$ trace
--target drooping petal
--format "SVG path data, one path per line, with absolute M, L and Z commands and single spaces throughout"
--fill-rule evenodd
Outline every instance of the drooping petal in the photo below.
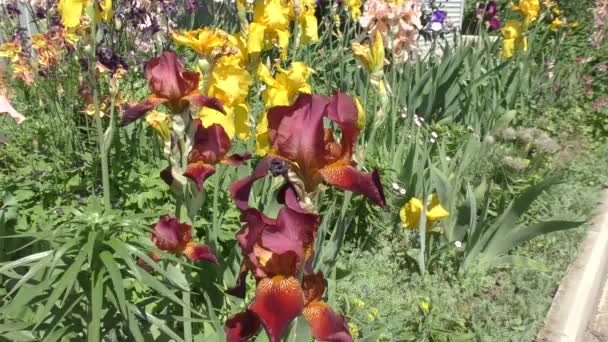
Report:
M 241 154 L 237 153 L 233 154 L 224 158 L 225 162 L 230 165 L 236 167 L 240 166 L 252 156 L 249 152 L 241 153 Z
M 219 264 L 218 260 L 207 245 L 202 244 L 194 242 L 188 242 L 183 252 L 189 259 L 195 261 L 204 260 L 215 264 Z
M 271 278 L 265 278 L 260 281 L 257 286 L 255 297 L 249 309 L 257 315 L 265 329 L 271 342 L 279 342 L 290 322 L 302 313 L 304 306 L 304 298 L 298 280 L 294 277 L 275 276 Z
M 7 113 L 14 119 L 17 124 L 21 124 L 25 119 L 25 117 L 16 110 L 13 107 L 9 102 L 7 98 L 4 95 L 0 94 L 0 113 Z
M 246 278 L 249 271 L 248 267 L 247 267 L 245 262 L 243 260 L 236 283 L 233 287 L 226 290 L 225 293 L 240 298 L 245 298 L 247 289 L 246 282 Z
M 230 139 L 220 124 L 214 124 L 205 128 L 202 124 L 200 120 L 193 120 L 193 125 L 195 129 L 195 133 L 193 145 L 193 149 L 190 156 L 190 161 L 192 162 L 200 160 L 208 164 L 213 165 L 223 160 L 231 145 Z
M 229 342 L 240 342 L 245 341 L 257 334 L 261 327 L 260 321 L 255 313 L 247 309 L 228 318 L 225 325 L 226 341 Z
M 189 224 L 181 224 L 177 218 L 164 215 L 160 217 L 159 222 L 151 226 L 154 232 L 150 234 L 153 242 L 158 249 L 169 251 L 183 250 L 192 239 L 192 228 Z
M 160 176 L 163 181 L 165 181 L 166 184 L 170 186 L 172 185 L 174 178 L 172 174 L 171 166 L 168 166 L 160 172 Z
M 249 25 L 249 31 L 247 45 L 247 51 L 249 54 L 262 52 L 264 48 L 264 35 L 266 28 L 265 26 L 254 22 Z
M 324 156 L 323 117 L 329 101 L 326 97 L 319 95 L 300 94 L 294 105 L 275 107 L 270 109 L 267 116 L 268 120 L 268 130 L 270 141 L 277 154 L 297 164 L 305 177 L 310 179 L 318 169 L 322 167 L 324 159 L 319 157 Z
M 423 204 L 421 200 L 417 198 L 411 198 L 400 210 L 400 218 L 402 222 L 403 227 L 406 228 L 414 229 L 418 228 L 419 222 L 422 212 L 423 208 Z
M 199 162 L 191 163 L 187 166 L 185 173 L 184 171 L 184 176 L 188 178 L 194 182 L 196 186 L 198 191 L 201 191 L 205 180 L 209 177 L 215 173 L 215 169 L 213 166 L 202 161 L 197 161 Z
M 218 99 L 214 97 L 210 97 L 202 94 L 195 93 L 186 96 L 182 99 L 189 101 L 192 104 L 199 107 L 204 107 L 213 109 L 225 115 L 226 113 L 223 106 L 222 102 Z
M 327 304 L 321 301 L 315 301 L 306 305 L 303 312 L 304 316 L 308 323 L 312 334 L 315 339 L 320 341 L 335 342 L 352 342 L 353 340 L 348 328 L 348 325 L 344 317 L 335 313 Z
M 259 162 L 252 175 L 241 179 L 235 182 L 231 185 L 230 190 L 232 197 L 235 202 L 237 207 L 242 210 L 246 210 L 249 206 L 248 204 L 249 196 L 253 183 L 257 180 L 266 176 L 271 162 L 275 157 L 265 157 Z
M 124 111 L 121 123 L 123 127 L 142 117 L 145 113 L 159 105 L 168 101 L 169 100 L 152 95 L 134 106 L 128 108 Z
M 319 170 L 319 173 L 326 182 L 339 188 L 366 196 L 375 203 L 381 207 L 385 207 L 386 203 L 384 193 L 377 170 L 370 173 L 364 173 L 358 170 L 349 162 L 343 160 L 339 160 Z

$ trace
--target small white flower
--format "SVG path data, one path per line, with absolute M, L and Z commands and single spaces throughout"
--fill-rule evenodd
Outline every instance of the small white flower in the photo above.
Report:
M 416 126 L 421 127 L 422 125 L 422 123 L 418 120 L 416 118 L 415 122 Z
M 430 138 L 430 142 L 433 143 L 437 142 L 436 141 L 434 138 Z
M 438 134 L 437 133 L 433 131 L 432 133 L 431 131 L 431 136 L 436 139 L 438 138 Z
M 450 161 L 452 159 L 448 156 L 446 156 L 446 161 Z
M 426 120 L 422 117 L 419 117 L 419 119 L 423 122 Z
M 406 193 L 406 189 L 402 188 L 401 189 L 400 187 L 399 192 L 401 195 L 405 195 Z
M 403 113 L 402 112 L 401 117 L 405 119 L 406 117 L 407 119 L 407 113 Z
M 454 243 L 456 248 L 462 248 L 462 242 L 460 241 L 455 241 L 455 243 Z
M 399 184 L 395 183 L 392 183 L 392 186 L 394 190 L 399 190 L 400 187 Z

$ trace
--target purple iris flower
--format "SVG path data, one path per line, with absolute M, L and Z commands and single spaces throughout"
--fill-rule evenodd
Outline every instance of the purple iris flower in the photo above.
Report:
M 432 12 L 430 20 L 428 25 L 428 29 L 431 31 L 436 32 L 442 31 L 444 27 L 444 23 L 447 16 L 447 12 L 440 10 L 436 10 Z

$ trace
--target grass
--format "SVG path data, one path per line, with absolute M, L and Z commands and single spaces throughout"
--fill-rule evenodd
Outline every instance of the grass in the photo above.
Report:
M 464 340 L 493 341 L 533 341 L 544 319 L 558 285 L 571 261 L 575 258 L 579 244 L 589 225 L 585 225 L 575 230 L 541 236 L 525 244 L 512 253 L 532 258 L 538 264 L 496 269 L 487 274 L 472 274 L 464 276 L 458 273 L 457 268 L 446 258 L 430 273 L 422 277 L 404 262 L 404 254 L 411 240 L 417 237 L 400 229 L 389 229 L 379 234 L 376 244 L 366 251 L 345 253 L 340 265 L 344 276 L 338 283 L 339 302 L 350 310 L 351 319 L 364 336 L 372 334 L 383 334 L 389 341 L 413 340 L 452 341 L 460 337 Z M 608 144 L 590 147 L 578 158 L 570 162 L 564 171 L 565 177 L 563 182 L 541 197 L 535 208 L 541 217 L 556 214 L 567 218 L 582 217 L 589 218 L 597 202 L 599 191 L 608 180 L 608 160 L 602 157 L 608 150 Z M 422 303 L 428 303 L 431 309 L 427 315 L 421 308 Z M 378 311 L 378 317 L 371 319 L 370 310 L 375 307 Z M 460 253 L 453 245 L 448 254 Z

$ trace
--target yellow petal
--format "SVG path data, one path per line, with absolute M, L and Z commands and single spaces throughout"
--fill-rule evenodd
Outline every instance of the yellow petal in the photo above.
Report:
M 286 30 L 276 30 L 275 32 L 278 39 L 278 46 L 280 50 L 281 58 L 281 59 L 285 59 L 287 58 L 287 54 L 289 43 L 289 32 L 286 28 Z
M 372 63 L 371 67 L 373 72 L 378 71 L 383 69 L 384 65 L 384 57 L 385 59 L 383 40 L 380 31 L 377 31 L 373 44 L 372 59 Z
M 256 127 L 256 142 L 255 151 L 256 155 L 263 157 L 269 152 L 270 147 L 270 143 L 268 134 L 267 129 L 268 128 L 267 113 L 263 113 L 259 119 L 259 121 Z
M 412 198 L 400 209 L 400 218 L 402 222 L 403 227 L 413 229 L 418 228 L 420 217 L 423 207 L 422 201 L 417 198 Z
M 264 50 L 264 35 L 266 28 L 265 26 L 258 24 L 254 22 L 249 25 L 249 32 L 248 36 L 247 49 L 248 53 L 258 53 Z
M 358 111 L 357 128 L 359 128 L 359 129 L 363 128 L 365 121 L 365 112 L 362 105 L 357 97 L 354 97 L 354 100 Z
M 307 44 L 311 42 L 315 42 L 319 41 L 318 32 L 318 23 L 315 14 L 314 8 L 311 10 L 302 11 L 300 18 L 300 22 L 302 27 L 302 35 L 300 40 L 302 44 Z
M 61 24 L 67 28 L 74 27 L 80 25 L 80 16 L 82 15 L 83 9 L 86 4 L 89 0 L 60 0 L 58 4 L 58 10 L 61 15 Z
M 429 205 L 427 213 L 427 218 L 430 222 L 439 220 L 443 219 L 448 216 L 449 216 L 449 212 L 442 207 L 439 201 L 439 196 L 438 198 L 437 194 L 433 194 L 431 202 Z
M 99 4 L 100 12 L 99 14 L 102 20 L 108 23 L 112 20 L 113 16 L 112 4 L 112 0 L 102 0 Z
M 223 114 L 213 109 L 205 107 L 202 107 L 200 111 L 198 116 L 201 120 L 204 127 L 208 127 L 213 124 L 217 124 L 221 125 L 224 129 L 227 135 L 232 139 L 235 135 L 236 131 L 235 126 L 235 121 L 234 112 L 231 107 L 224 106 L 224 108 L 226 115 Z

